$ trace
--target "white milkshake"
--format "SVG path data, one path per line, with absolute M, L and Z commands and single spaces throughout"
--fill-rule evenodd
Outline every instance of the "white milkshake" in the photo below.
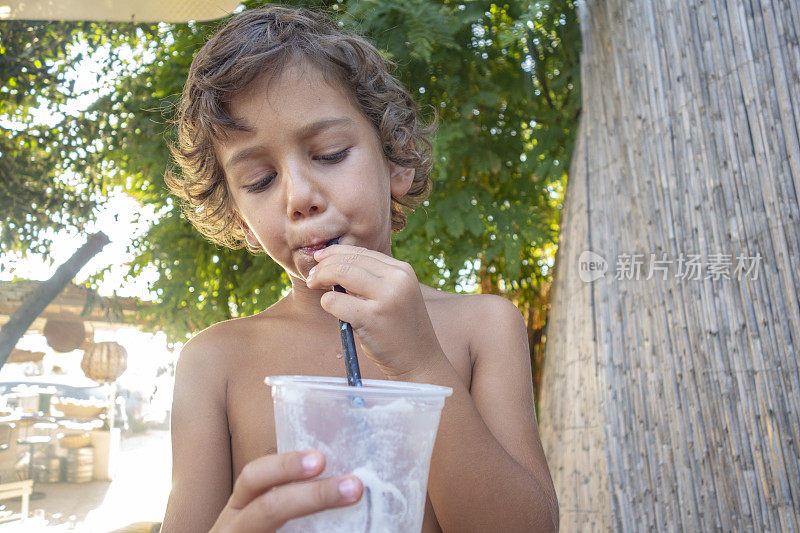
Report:
M 345 379 L 304 376 L 273 376 L 266 379 L 273 392 L 278 453 L 316 448 L 326 455 L 326 468 L 320 478 L 350 473 L 360 478 L 365 488 L 361 501 L 352 506 L 326 511 L 288 522 L 281 530 L 289 532 L 397 532 L 420 531 L 423 518 L 429 465 L 444 399 L 452 393 L 452 389 L 431 385 L 363 379 L 363 388 L 348 387 Z

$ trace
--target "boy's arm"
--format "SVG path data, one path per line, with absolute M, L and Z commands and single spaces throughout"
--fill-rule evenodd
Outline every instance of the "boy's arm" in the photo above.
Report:
M 228 430 L 225 402 L 226 386 L 226 377 L 219 365 L 217 355 L 202 338 L 195 338 L 184 347 L 176 367 L 174 395 L 171 424 L 173 469 L 172 478 L 172 488 L 161 533 L 209 531 L 229 498 L 232 487 L 230 436 Z
M 519 311 L 509 302 L 499 297 L 488 295 L 448 298 L 446 311 L 437 314 L 447 316 L 452 328 L 458 322 L 468 338 L 472 367 L 472 380 L 468 389 L 442 350 L 413 268 L 408 264 L 376 251 L 345 245 L 333 245 L 313 253 L 318 263 L 309 274 L 306 285 L 315 290 L 340 284 L 348 293 L 328 291 L 319 299 L 323 309 L 342 320 L 351 323 L 359 339 L 363 354 L 375 363 L 390 379 L 443 385 L 453 388 L 453 395 L 445 402 L 431 464 L 429 492 L 436 516 L 446 531 L 552 531 L 558 527 L 558 505 L 536 426 L 526 328 Z
M 211 327 L 184 346 L 177 366 L 172 416 L 173 483 L 161 532 L 233 532 L 242 533 L 275 531 L 288 520 L 325 510 L 354 504 L 361 498 L 363 487 L 359 479 L 351 475 L 334 476 L 315 480 L 325 469 L 325 457 L 316 450 L 260 456 L 244 466 L 234 485 L 232 478 L 230 434 L 227 419 L 227 374 L 220 362 L 226 359 L 219 355 L 231 349 L 231 335 Z
M 444 531 L 552 531 L 558 529 L 558 504 L 536 425 L 527 334 L 521 315 L 514 305 L 500 297 L 483 295 L 470 297 L 470 318 L 473 334 L 469 342 L 473 365 L 471 390 L 466 387 L 446 357 L 433 358 L 429 365 L 398 377 L 404 380 L 438 384 L 453 387 L 453 396 L 445 402 L 431 464 L 429 494 L 437 517 Z

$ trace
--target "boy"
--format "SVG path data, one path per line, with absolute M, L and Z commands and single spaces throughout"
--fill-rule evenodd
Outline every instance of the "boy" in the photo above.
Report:
M 351 323 L 357 338 L 362 377 L 440 384 L 454 388 L 444 408 L 432 458 L 423 531 L 524 531 L 557 529 L 557 501 L 536 428 L 526 331 L 516 307 L 497 296 L 447 294 L 419 284 L 411 267 L 391 256 L 390 235 L 404 226 L 405 212 L 424 198 L 429 188 L 430 146 L 411 97 L 391 75 L 378 51 L 362 38 L 344 32 L 319 14 L 277 7 L 242 12 L 209 41 L 195 58 L 184 90 L 179 121 L 179 145 L 174 151 L 184 177 L 168 177 L 171 188 L 188 202 L 187 215 L 201 232 L 217 243 L 263 251 L 284 268 L 291 280 L 291 292 L 270 308 L 254 316 L 219 323 L 198 334 L 184 347 L 177 367 L 173 414 L 173 486 L 162 531 L 273 531 L 291 518 L 357 502 L 364 488 L 354 475 L 317 480 L 326 460 L 318 450 L 277 455 L 274 423 L 265 376 L 284 374 L 344 376 L 337 318 Z M 345 287 L 347 294 L 330 291 L 335 283 Z M 325 247 L 335 237 L 341 244 Z

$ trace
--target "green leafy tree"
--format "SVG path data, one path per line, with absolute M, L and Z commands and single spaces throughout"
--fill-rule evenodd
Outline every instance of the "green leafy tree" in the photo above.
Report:
M 82 170 L 76 163 L 85 151 L 95 149 L 93 139 L 82 139 L 77 151 L 67 150 L 61 141 L 64 135 L 70 133 L 72 118 L 66 109 L 69 101 L 81 96 L 75 90 L 75 68 L 84 56 L 72 48 L 81 41 L 87 49 L 107 47 L 112 51 L 106 57 L 106 68 L 111 68 L 119 59 L 117 52 L 123 44 L 134 43 L 146 34 L 133 25 L 104 25 L 70 22 L 2 21 L 0 25 L 0 213 L 4 222 L 0 232 L 0 253 L 15 251 L 33 251 L 44 255 L 48 254 L 50 239 L 44 229 L 58 230 L 67 227 L 82 229 L 97 202 L 97 193 L 101 188 L 101 174 L 94 172 L 70 177 L 66 170 Z
M 423 282 L 451 290 L 497 291 L 514 299 L 527 315 L 532 339 L 541 331 L 557 235 L 559 213 L 580 102 L 578 71 L 579 33 L 572 2 L 468 2 L 363 0 L 346 2 L 292 2 L 329 11 L 345 25 L 367 36 L 397 64 L 396 74 L 410 88 L 428 119 L 438 116 L 439 127 L 435 142 L 434 190 L 428 202 L 409 217 L 408 228 L 394 238 L 396 255 L 410 261 Z M 52 129 L 67 152 L 82 154 L 61 164 L 81 175 L 103 176 L 103 187 L 119 186 L 142 203 L 157 205 L 163 217 L 134 246 L 137 257 L 131 266 L 131 276 L 153 265 L 160 275 L 153 287 L 157 301 L 145 311 L 151 325 L 167 332 L 176 341 L 216 321 L 258 312 L 274 302 L 288 287 L 288 277 L 265 256 L 224 249 L 206 242 L 188 223 L 164 186 L 163 172 L 171 164 L 165 142 L 174 139 L 170 121 L 192 58 L 220 22 L 140 27 L 139 64 L 81 115 Z

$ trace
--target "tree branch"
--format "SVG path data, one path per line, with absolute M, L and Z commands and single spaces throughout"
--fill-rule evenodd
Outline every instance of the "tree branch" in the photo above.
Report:
M 0 330 L 0 369 L 5 364 L 13 349 L 19 340 L 34 321 L 76 275 L 81 268 L 105 246 L 111 241 L 102 231 L 90 236 L 86 244 L 80 248 L 63 264 L 58 268 L 51 278 L 41 284 L 39 288 L 30 294 Z

